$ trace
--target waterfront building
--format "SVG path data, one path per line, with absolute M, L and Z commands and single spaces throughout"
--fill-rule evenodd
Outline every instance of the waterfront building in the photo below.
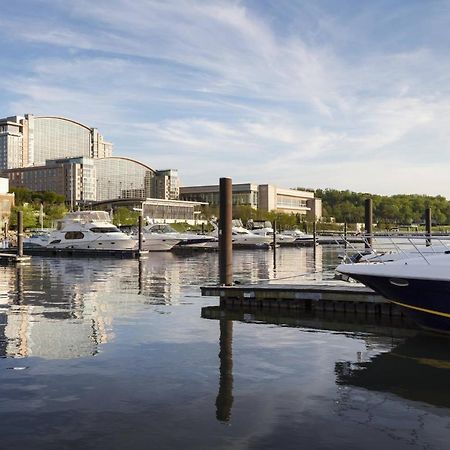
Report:
M 83 157 L 77 157 L 75 158 L 67 158 L 52 160 L 47 160 L 45 166 L 36 166 L 4 170 L 2 174 L 9 178 L 10 186 L 14 188 L 26 188 L 35 191 L 49 191 L 54 192 L 65 197 L 67 203 L 74 207 L 75 205 L 87 203 L 96 200 L 96 181 L 94 159 Z
M 77 205 L 119 199 L 135 199 L 142 201 L 148 198 L 177 199 L 179 186 L 177 170 L 156 171 L 150 167 L 138 161 L 122 157 L 112 157 L 97 159 L 80 156 L 78 157 L 47 160 L 45 165 L 9 169 L 1 171 L 4 176 L 8 177 L 11 187 L 23 187 L 35 191 L 50 191 L 63 195 L 72 208 Z
M 175 200 L 152 198 L 147 198 L 142 204 L 142 216 L 147 223 L 168 223 L 185 222 L 192 225 L 196 225 L 206 221 L 200 220 L 198 218 L 201 212 L 201 206 L 207 204 L 200 202 Z
M 291 189 L 285 189 L 272 185 L 266 184 L 242 183 L 242 184 L 232 184 L 233 205 L 237 206 L 242 205 L 246 205 L 266 211 L 273 211 L 287 213 L 292 213 L 312 219 L 319 220 L 322 216 L 322 212 L 321 199 L 314 198 L 314 192 Z M 193 201 L 207 202 L 212 206 L 219 206 L 219 185 L 210 185 L 208 186 L 186 186 L 180 187 L 180 199 L 184 200 Z
M 96 129 L 67 118 L 48 116 L 35 116 L 29 113 L 22 116 L 11 116 L 0 120 L 0 170 L 36 166 L 43 166 L 47 160 L 53 159 L 79 157 L 96 158 L 104 158 L 112 155 L 112 144 L 105 141 Z
M 129 158 L 119 157 L 110 157 L 101 159 L 94 160 L 94 164 L 96 169 L 96 181 L 97 201 L 103 201 L 115 199 L 144 199 L 148 197 L 153 197 L 155 170 L 143 163 Z
M 147 198 L 179 199 L 179 182 L 178 173 L 176 169 L 155 170 L 143 163 L 132 159 L 112 156 L 112 144 L 105 141 L 96 128 L 90 127 L 74 120 L 55 116 L 35 116 L 30 113 L 23 116 L 12 116 L 0 119 L 0 173 L 9 178 L 11 187 L 23 187 L 37 191 L 52 191 L 65 196 L 67 202 L 72 207 L 90 202 L 120 199 L 137 199 L 141 201 Z
M 0 178 L 0 228 L 2 231 L 5 230 L 9 221 L 11 210 L 14 205 L 15 196 L 13 193 L 9 193 L 9 182 L 8 178 Z

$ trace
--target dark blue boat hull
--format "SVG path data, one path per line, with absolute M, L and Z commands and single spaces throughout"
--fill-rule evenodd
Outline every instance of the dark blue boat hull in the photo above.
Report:
M 403 308 L 405 312 L 409 315 L 423 328 L 438 331 L 450 333 L 450 282 L 444 281 L 435 281 L 415 279 L 405 279 L 358 275 L 351 275 L 351 276 L 374 290 Z

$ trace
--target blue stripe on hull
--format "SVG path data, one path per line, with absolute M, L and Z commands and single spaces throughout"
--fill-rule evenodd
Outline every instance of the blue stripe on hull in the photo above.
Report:
M 389 280 L 399 280 L 395 278 L 377 277 L 368 277 L 363 275 L 351 276 L 375 290 L 387 298 L 403 306 L 405 311 L 421 326 L 428 329 L 450 332 L 450 283 L 445 281 L 436 281 L 412 279 L 407 279 L 409 285 L 405 286 L 400 286 L 392 284 Z

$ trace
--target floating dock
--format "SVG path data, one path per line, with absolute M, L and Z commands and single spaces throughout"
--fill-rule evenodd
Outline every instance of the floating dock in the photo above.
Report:
M 415 322 L 407 317 L 397 316 L 392 317 L 367 315 L 363 318 L 359 315 L 328 311 L 302 312 L 282 309 L 269 311 L 252 308 L 242 308 L 237 306 L 225 309 L 217 306 L 208 306 L 201 309 L 201 317 L 205 319 L 224 321 L 235 321 L 244 323 L 265 324 L 292 327 L 297 327 L 315 330 L 332 330 L 338 332 L 360 332 L 364 333 L 371 332 L 392 336 L 412 336 L 416 334 L 418 328 Z
M 18 263 L 27 262 L 31 260 L 31 256 L 27 255 L 19 256 L 16 252 L 12 253 L 7 252 L 4 252 L 0 253 L 0 260 L 1 262 L 14 263 Z
M 403 316 L 402 309 L 369 288 L 357 283 L 338 282 L 330 284 L 266 284 L 223 286 L 207 286 L 201 287 L 202 296 L 220 296 L 220 306 L 225 309 L 235 307 L 254 308 L 268 310 L 281 309 L 307 311 L 324 311 L 341 312 L 347 314 L 389 316 Z

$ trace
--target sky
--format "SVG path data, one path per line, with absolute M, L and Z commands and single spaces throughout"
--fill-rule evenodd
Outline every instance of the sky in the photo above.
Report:
M 220 177 L 231 177 L 234 182 L 272 183 L 280 187 L 332 188 L 383 194 L 410 193 L 450 196 L 450 0 L 250 0 L 246 1 L 184 0 L 19 0 L 2 2 L 0 13 L 0 74 L 0 117 L 26 114 L 64 116 L 98 129 L 106 140 L 114 143 L 114 155 L 137 159 L 156 169 L 178 168 L 182 185 L 217 184 Z

